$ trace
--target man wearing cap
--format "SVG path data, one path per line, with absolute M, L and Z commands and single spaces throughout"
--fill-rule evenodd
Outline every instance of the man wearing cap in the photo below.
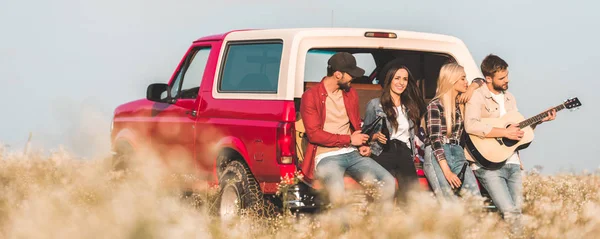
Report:
M 356 65 L 356 60 L 352 54 L 344 52 L 338 52 L 328 60 L 327 74 L 319 84 L 307 90 L 302 96 L 300 112 L 305 127 L 308 140 L 304 161 L 301 166 L 305 179 L 311 181 L 318 178 L 329 194 L 329 201 L 335 205 L 341 203 L 344 198 L 344 173 L 359 181 L 376 180 L 382 183 L 380 200 L 388 202 L 393 199 L 395 188 L 395 180 L 391 174 L 375 161 L 369 157 L 371 152 L 369 146 L 365 144 L 369 137 L 361 132 L 361 120 L 359 114 L 359 106 L 357 92 L 349 86 L 354 78 L 363 76 L 365 71 Z

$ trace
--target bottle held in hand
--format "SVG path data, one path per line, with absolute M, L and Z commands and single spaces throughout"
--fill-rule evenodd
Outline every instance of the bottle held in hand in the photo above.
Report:
M 385 118 L 385 114 L 383 113 L 379 113 L 376 118 L 375 121 L 367 125 L 366 125 L 362 128 L 362 132 L 363 134 L 367 134 L 369 137 L 369 141 L 371 140 L 373 136 L 376 132 L 378 127 L 377 127 L 381 121 Z
M 468 164 L 466 161 L 461 169 L 461 170 L 457 176 L 462 183 L 461 183 L 459 187 L 455 188 L 454 191 L 455 195 L 460 196 L 459 194 L 461 189 L 464 184 L 465 173 L 468 166 Z

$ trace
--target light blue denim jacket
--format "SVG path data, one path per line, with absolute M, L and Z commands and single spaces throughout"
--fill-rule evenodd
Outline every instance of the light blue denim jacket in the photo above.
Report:
M 364 123 L 363 125 L 367 125 L 375 121 L 378 114 L 384 114 L 381 103 L 380 102 L 380 98 L 375 98 L 370 100 L 366 108 Z M 411 148 L 413 158 L 416 154 L 416 150 L 414 138 L 415 136 L 413 126 L 414 128 L 414 123 L 410 120 L 408 120 L 410 129 L 409 132 L 409 143 L 410 143 L 409 147 Z M 372 154 L 379 156 L 383 152 L 383 148 L 378 141 L 369 142 Z M 386 116 L 386 124 L 388 128 L 388 133 L 389 131 L 391 135 L 394 132 L 392 126 Z M 383 124 L 381 120 L 376 127 L 376 132 L 380 132 Z

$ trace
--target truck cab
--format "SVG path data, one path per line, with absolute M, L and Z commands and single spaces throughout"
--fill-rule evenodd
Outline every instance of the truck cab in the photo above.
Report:
M 468 81 L 482 76 L 463 41 L 451 36 L 395 30 L 342 28 L 305 28 L 292 29 L 239 30 L 201 38 L 193 42 L 168 80 L 148 85 L 146 98 L 126 103 L 116 108 L 111 129 L 111 142 L 115 155 L 130 155 L 151 150 L 168 164 L 184 163 L 204 184 L 219 185 L 220 190 L 217 206 L 222 214 L 234 209 L 231 203 L 236 202 L 240 208 L 249 208 L 269 197 L 292 208 L 313 208 L 317 206 L 310 194 L 319 185 L 312 182 L 300 182 L 285 199 L 275 196 L 282 178 L 294 177 L 303 159 L 302 136 L 304 128 L 299 112 L 301 97 L 305 90 L 319 83 L 326 74 L 327 61 L 331 55 L 342 51 L 352 53 L 356 58 L 359 66 L 366 70 L 365 75 L 351 83 L 359 95 L 360 113 L 363 119 L 367 102 L 381 95 L 379 76 L 383 66 L 391 60 L 402 59 L 410 69 L 427 102 L 435 95 L 438 74 L 442 65 L 449 61 L 455 61 L 464 66 Z M 415 161 L 422 186 L 428 188 L 419 160 Z M 348 177 L 346 185 L 353 188 L 353 180 Z

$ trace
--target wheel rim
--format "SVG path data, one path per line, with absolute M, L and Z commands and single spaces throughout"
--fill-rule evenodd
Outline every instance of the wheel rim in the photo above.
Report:
M 222 194 L 221 197 L 221 201 L 219 211 L 220 217 L 225 220 L 228 220 L 236 216 L 239 209 L 239 205 L 238 194 L 237 189 L 232 185 L 227 185 L 224 189 Z

